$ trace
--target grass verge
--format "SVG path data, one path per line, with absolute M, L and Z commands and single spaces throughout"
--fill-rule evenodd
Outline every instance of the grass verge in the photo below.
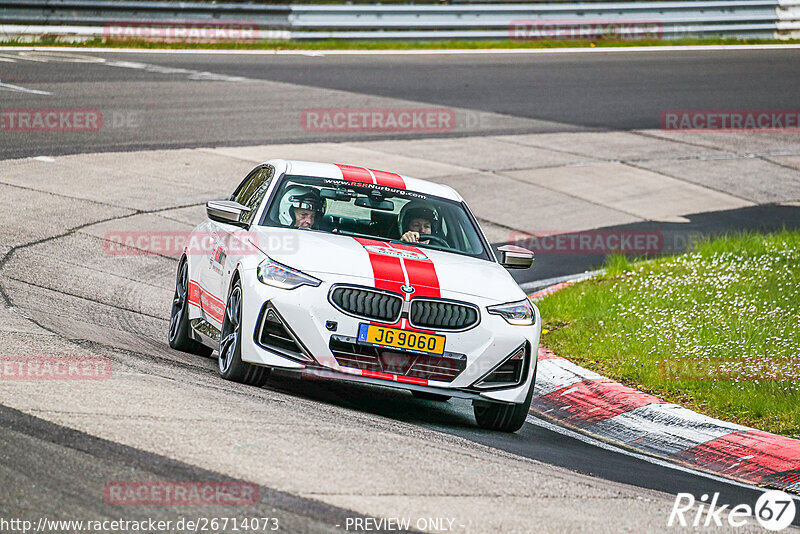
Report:
M 800 439 L 800 231 L 786 231 L 769 235 L 755 234 L 732 235 L 697 244 L 692 253 L 632 263 L 621 256 L 610 256 L 603 276 L 573 285 L 546 298 L 539 304 L 544 322 L 543 344 L 559 355 L 620 382 L 713 417 Z
M 474 41 L 360 41 L 331 39 L 302 41 L 273 40 L 269 41 L 200 43 L 186 42 L 161 42 L 141 40 L 109 40 L 97 38 L 79 42 L 66 42 L 52 38 L 45 37 L 34 42 L 15 40 L 0 41 L 0 46 L 74 47 L 89 48 L 114 48 L 236 50 L 412 50 L 443 49 L 503 49 L 609 47 L 709 45 L 779 44 L 799 44 L 800 39 L 785 40 L 771 39 L 721 39 L 639 40 L 614 41 L 608 40 L 583 41 L 579 40 L 530 41 L 500 40 Z

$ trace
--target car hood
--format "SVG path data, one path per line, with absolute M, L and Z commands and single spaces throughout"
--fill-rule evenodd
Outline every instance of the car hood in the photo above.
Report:
M 506 270 L 497 263 L 456 254 L 437 251 L 433 249 L 314 231 L 266 227 L 254 230 L 258 248 L 276 261 L 333 283 L 336 275 L 359 278 L 366 286 L 380 281 L 392 284 L 405 284 L 406 276 L 411 287 L 438 289 L 442 297 L 457 298 L 455 294 L 476 296 L 499 302 L 508 302 L 524 298 L 524 293 Z

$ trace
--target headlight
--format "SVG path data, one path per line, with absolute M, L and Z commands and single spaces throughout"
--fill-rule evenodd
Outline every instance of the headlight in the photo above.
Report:
M 313 277 L 274 261 L 270 259 L 266 259 L 257 267 L 257 277 L 263 283 L 278 288 L 290 290 L 305 285 L 316 287 L 320 285 L 321 281 Z
M 529 326 L 535 324 L 535 313 L 532 305 L 528 299 L 525 299 L 520 301 L 492 306 L 487 307 L 487 311 L 491 314 L 499 315 L 505 319 L 509 324 L 516 325 L 522 325 Z

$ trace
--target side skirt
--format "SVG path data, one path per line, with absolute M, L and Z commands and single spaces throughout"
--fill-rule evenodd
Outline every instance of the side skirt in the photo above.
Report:
M 190 331 L 192 338 L 209 347 L 216 349 L 218 348 L 221 331 L 203 318 L 190 319 Z

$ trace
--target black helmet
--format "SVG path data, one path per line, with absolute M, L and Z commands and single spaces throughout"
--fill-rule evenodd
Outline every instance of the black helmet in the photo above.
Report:
M 401 235 L 408 231 L 408 226 L 413 219 L 420 218 L 430 221 L 433 234 L 439 233 L 441 222 L 438 211 L 434 205 L 425 201 L 415 200 L 406 204 L 401 210 L 398 217 L 399 228 Z

